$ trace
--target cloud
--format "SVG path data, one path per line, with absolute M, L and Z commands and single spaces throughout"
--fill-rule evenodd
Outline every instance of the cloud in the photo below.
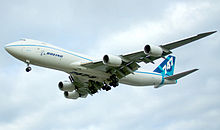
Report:
M 165 86 L 156 90 L 151 87 L 142 87 L 140 88 L 122 85 L 108 92 L 103 91 L 85 99 L 73 100 L 68 100 L 64 98 L 63 94 L 57 87 L 57 83 L 61 80 L 66 80 L 68 75 L 58 71 L 34 67 L 32 73 L 24 73 L 25 64 L 16 60 L 10 56 L 2 49 L 0 58 L 2 59 L 0 73 L 1 84 L 0 99 L 1 104 L 0 111 L 0 129 L 75 129 L 79 130 L 120 129 L 159 129 L 163 130 L 182 129 L 219 129 L 219 115 L 220 111 L 219 96 L 219 59 L 219 34 L 217 33 L 190 45 L 174 51 L 174 55 L 177 57 L 176 72 L 180 72 L 189 68 L 200 67 L 199 71 L 179 81 L 177 85 Z M 4 2 L 1 4 L 2 10 L 0 14 L 4 19 L 0 21 L 2 38 L 1 46 L 8 42 L 15 40 L 21 36 L 27 36 L 54 43 L 55 45 L 88 54 L 99 58 L 103 55 L 107 53 L 119 54 L 142 49 L 146 43 L 160 44 L 195 34 L 199 32 L 208 31 L 219 28 L 219 1 L 185 1 L 181 2 L 175 1 L 157 1 L 156 3 L 140 0 L 131 2 L 125 1 L 110 1 L 106 2 L 100 1 L 85 1 L 81 2 L 71 1 L 52 1 L 44 2 L 40 1 Z
M 119 53 L 124 50 L 118 49 L 116 48 L 127 48 L 123 51 L 127 51 L 127 49 L 133 50 L 136 50 L 141 48 L 142 49 L 145 44 L 164 44 L 164 42 L 171 42 L 169 41 L 161 41 L 162 39 L 165 40 L 173 40 L 168 37 L 179 36 L 183 37 L 182 34 L 186 34 L 191 35 L 195 33 L 188 33 L 193 29 L 197 29 L 200 21 L 206 20 L 206 17 L 210 16 L 208 15 L 210 14 L 205 14 L 205 16 L 201 13 L 208 9 L 210 9 L 212 5 L 209 5 L 211 4 L 207 2 L 203 2 L 192 6 L 188 5 L 192 3 L 187 3 L 181 2 L 171 6 L 165 10 L 163 15 L 160 20 L 146 20 L 138 21 L 137 23 L 131 24 L 128 28 L 123 30 L 119 30 L 119 32 L 114 32 L 105 36 L 103 36 L 97 44 L 97 47 L 102 48 L 99 50 L 103 53 L 107 52 L 115 51 Z M 113 46 L 114 48 L 111 47 Z

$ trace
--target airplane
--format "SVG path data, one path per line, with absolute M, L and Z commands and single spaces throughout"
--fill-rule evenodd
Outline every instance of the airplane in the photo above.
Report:
M 89 95 L 93 95 L 98 92 L 102 90 L 110 91 L 112 87 L 116 87 L 120 83 L 135 86 L 154 86 L 154 88 L 158 88 L 168 84 L 176 84 L 177 80 L 190 74 L 198 70 L 199 69 L 194 69 L 180 73 L 174 75 L 175 56 L 170 55 L 172 50 L 179 47 L 200 39 L 210 35 L 218 31 L 210 31 L 212 32 L 201 33 L 197 35 L 173 42 L 168 43 L 157 46 L 156 45 L 148 44 L 142 50 L 131 53 L 119 55 L 105 54 L 101 60 L 94 59 L 88 56 L 80 54 L 60 48 L 45 42 L 29 39 L 22 39 L 18 41 L 10 43 L 5 46 L 5 50 L 14 57 L 22 61 L 27 65 L 26 72 L 30 72 L 32 69 L 29 65 L 34 65 L 62 71 L 69 75 L 69 80 L 61 81 L 58 84 L 59 89 L 64 92 L 64 96 L 69 99 L 85 98 Z M 154 63 L 154 61 L 161 58 L 164 58 L 164 61 L 152 72 L 145 71 L 141 69 L 139 63 L 143 62 L 147 64 L 150 63 Z

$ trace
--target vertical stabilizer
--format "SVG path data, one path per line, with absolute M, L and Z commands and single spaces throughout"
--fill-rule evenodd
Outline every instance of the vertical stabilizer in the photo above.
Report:
M 163 75 L 172 76 L 174 73 L 175 61 L 175 57 L 170 55 L 154 70 L 154 72 L 161 73 Z

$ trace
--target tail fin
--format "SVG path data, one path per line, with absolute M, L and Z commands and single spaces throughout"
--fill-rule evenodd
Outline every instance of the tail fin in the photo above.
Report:
M 154 70 L 154 72 L 161 73 L 163 75 L 172 76 L 174 73 L 175 61 L 175 57 L 170 55 Z

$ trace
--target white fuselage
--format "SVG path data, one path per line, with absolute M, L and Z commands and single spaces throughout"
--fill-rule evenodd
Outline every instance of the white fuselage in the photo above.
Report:
M 94 61 L 95 60 L 87 56 L 69 51 L 46 43 L 34 40 L 26 39 L 24 40 L 23 40 L 12 43 L 6 45 L 5 48 L 11 55 L 20 60 L 27 63 L 28 62 L 31 64 L 43 67 L 59 70 L 75 76 L 78 76 L 86 80 L 90 80 L 89 79 L 97 81 L 103 82 L 108 78 L 110 77 L 110 74 L 106 73 L 102 71 L 99 71 L 81 66 L 81 64 L 89 63 Z M 130 74 L 123 78 L 118 82 L 122 83 L 127 84 L 135 86 L 147 86 L 152 85 L 159 86 L 163 84 L 173 84 L 177 82 L 173 81 L 167 81 L 161 74 L 152 72 L 144 72 L 140 70 L 136 71 L 132 74 Z

